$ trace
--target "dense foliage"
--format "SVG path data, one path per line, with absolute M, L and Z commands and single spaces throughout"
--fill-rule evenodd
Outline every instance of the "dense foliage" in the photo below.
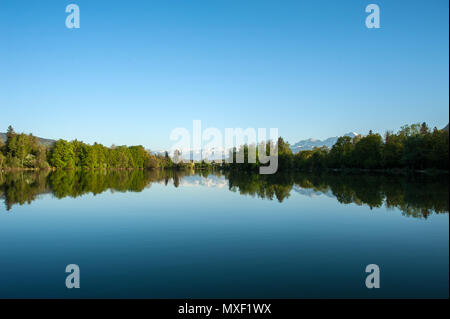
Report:
M 331 197 L 344 204 L 352 203 L 373 208 L 379 207 L 398 208 L 407 216 L 425 218 L 434 213 L 449 213 L 449 179 L 442 175 L 412 174 L 394 174 L 327 172 L 282 172 L 272 175 L 262 175 L 255 172 L 240 172 L 231 170 L 224 173 L 230 190 L 245 195 L 282 202 L 295 192 L 309 196 L 322 194 Z M 210 178 L 209 182 L 222 181 L 223 174 L 217 170 L 204 169 L 199 171 L 189 170 L 58 170 L 52 171 L 46 170 L 29 172 L 17 171 L 6 173 L 0 173 L 0 199 L 3 199 L 8 211 L 13 205 L 29 203 L 39 198 L 39 194 L 51 193 L 58 198 L 81 196 L 88 193 L 97 194 L 110 190 L 117 192 L 139 192 L 155 183 L 178 187 L 187 176 L 198 174 L 191 181 L 197 181 L 198 177 Z
M 430 169 L 449 170 L 449 129 L 439 130 L 435 127 L 432 131 L 423 123 L 403 126 L 397 133 L 387 132 L 384 137 L 371 132 L 365 136 L 358 136 L 353 139 L 347 136 L 340 137 L 332 148 L 322 147 L 293 154 L 288 143 L 280 137 L 276 143 L 263 143 L 257 146 L 253 145 L 243 145 L 238 150 L 234 149 L 228 157 L 233 161 L 220 166 L 225 169 L 252 171 L 258 169 L 264 161 L 260 161 L 258 149 L 265 148 L 265 154 L 276 154 L 278 158 L 278 170 L 363 169 L 398 169 L 419 170 Z M 217 165 L 202 161 L 193 163 L 189 161 L 175 164 L 167 152 L 163 155 L 153 155 L 141 146 L 117 146 L 106 147 L 97 143 L 90 145 L 76 140 L 72 141 L 59 140 L 50 146 L 41 144 L 36 137 L 31 134 L 17 134 L 10 125 L 6 135 L 6 144 L 0 138 L 0 169 L 7 168 L 28 168 L 43 169 L 50 168 L 65 169 L 82 168 L 86 169 L 183 168 L 207 169 Z M 249 159 L 249 154 L 257 154 L 253 161 Z M 239 157 L 244 160 L 238 162 Z
M 174 165 L 168 154 L 155 156 L 151 154 L 141 146 L 113 146 L 109 148 L 97 143 L 90 145 L 76 140 L 68 142 L 68 141 L 61 139 L 57 141 L 51 146 L 44 146 L 39 143 L 37 138 L 31 134 L 28 135 L 23 133 L 19 134 L 15 133 L 11 125 L 7 132 L 7 139 L 5 145 L 0 139 L 0 168 L 36 168 L 40 169 L 53 167 L 60 169 L 64 169 L 83 168 L 87 169 L 108 168 L 124 169 L 133 168 L 160 168 L 173 167 Z
M 332 148 L 322 147 L 293 154 L 288 143 L 280 137 L 276 144 L 278 150 L 279 170 L 290 170 L 294 169 L 307 170 L 336 169 L 398 169 L 421 170 L 430 169 L 449 170 L 449 129 L 439 130 L 435 127 L 432 131 L 423 123 L 403 126 L 396 134 L 387 131 L 383 139 L 381 135 L 370 132 L 367 136 L 358 136 L 353 139 L 347 136 L 340 137 Z M 247 162 L 240 164 L 234 163 L 225 165 L 226 168 L 246 171 L 255 169 L 261 165 L 258 160 L 253 164 Z M 241 152 L 247 154 L 251 146 L 246 145 L 233 153 L 234 158 Z

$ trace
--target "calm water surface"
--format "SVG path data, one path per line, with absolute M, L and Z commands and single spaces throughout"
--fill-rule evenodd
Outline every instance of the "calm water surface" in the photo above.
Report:
M 93 172 L 64 171 L 51 173 L 26 173 L 0 174 L 0 236 L 0 297 L 139 297 L 162 298 L 302 298 L 320 297 L 333 298 L 352 297 L 375 298 L 436 297 L 449 298 L 449 222 L 448 177 L 323 174 L 296 174 L 270 176 L 236 173 L 135 171 Z M 381 272 L 381 289 L 370 290 L 365 287 L 365 266 L 373 263 L 379 265 Z M 65 266 L 72 263 L 81 266 L 81 288 L 68 290 L 65 286 Z

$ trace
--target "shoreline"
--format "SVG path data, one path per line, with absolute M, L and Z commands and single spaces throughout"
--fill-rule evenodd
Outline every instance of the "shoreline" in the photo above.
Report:
M 271 175 L 284 174 L 294 172 L 317 173 L 342 173 L 346 174 L 361 173 L 376 173 L 390 175 L 405 175 L 414 174 L 437 175 L 448 175 L 450 171 L 446 170 L 433 169 L 411 170 L 413 169 L 372 169 L 350 168 L 329 168 L 310 170 L 294 169 L 288 170 L 280 170 Z M 68 171 L 72 170 L 87 171 L 121 171 L 144 170 L 172 170 L 179 171 L 189 170 L 191 169 L 182 167 L 164 168 L 90 168 L 83 168 L 81 167 L 65 169 L 67 168 L 56 168 L 4 168 L 0 169 L 0 173 L 21 172 L 41 172 Z M 231 171 L 243 173 L 251 173 L 256 171 L 250 170 L 242 170 L 234 168 L 212 167 L 210 168 L 204 167 L 192 168 L 192 170 L 199 171 L 210 170 Z

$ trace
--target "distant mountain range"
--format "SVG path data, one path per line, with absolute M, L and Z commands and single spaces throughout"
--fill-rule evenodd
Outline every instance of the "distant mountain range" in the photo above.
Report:
M 297 153 L 301 151 L 314 149 L 316 147 L 320 147 L 325 146 L 331 149 L 332 147 L 337 141 L 339 137 L 331 137 L 324 140 L 320 140 L 311 138 L 306 140 L 302 140 L 291 146 L 292 153 Z M 192 150 L 188 153 L 183 153 L 181 157 L 185 160 L 193 159 L 197 161 L 203 159 L 212 160 L 216 159 L 217 160 L 225 158 L 221 155 L 224 149 L 213 149 Z M 350 133 L 344 135 L 353 138 L 360 135 L 351 131 Z M 164 155 L 166 151 L 153 151 L 152 153 L 156 155 Z M 173 152 L 169 152 L 169 156 L 173 157 Z M 225 152 L 225 157 L 227 156 L 229 152 Z
M 325 146 L 331 149 L 333 145 L 337 142 L 338 137 L 331 137 L 324 140 L 320 140 L 311 138 L 306 140 L 302 140 L 296 143 L 291 146 L 291 149 L 293 153 L 298 153 L 299 151 L 310 150 L 314 149 L 316 147 L 320 147 Z M 360 134 L 353 132 L 351 132 L 344 135 L 353 138 L 360 135 Z M 446 124 L 448 125 L 441 130 L 449 130 L 449 124 Z
M 335 136 L 337 137 L 331 137 L 324 140 L 315 139 L 311 138 L 310 139 L 302 140 L 296 143 L 291 146 L 291 149 L 293 153 L 297 153 L 301 151 L 314 149 L 316 147 L 320 147 L 325 146 L 329 148 L 333 148 L 332 147 L 337 141 L 339 137 Z M 353 138 L 360 135 L 359 134 L 354 132 L 351 132 L 344 135 L 347 136 Z
M 186 152 L 182 153 L 182 160 L 190 160 L 199 161 L 203 159 L 213 161 L 211 160 L 216 160 L 225 159 L 226 156 L 228 156 L 229 152 L 225 152 L 225 148 L 210 148 L 212 149 L 193 150 Z M 166 151 L 162 150 L 159 150 L 150 152 L 155 155 L 160 155 L 164 156 Z M 169 156 L 174 157 L 174 151 L 168 151 Z
M 51 146 L 57 141 L 50 139 L 48 139 L 37 137 L 40 144 L 44 145 L 45 146 Z M 6 133 L 0 133 L 0 139 L 4 141 L 2 142 L 6 142 Z

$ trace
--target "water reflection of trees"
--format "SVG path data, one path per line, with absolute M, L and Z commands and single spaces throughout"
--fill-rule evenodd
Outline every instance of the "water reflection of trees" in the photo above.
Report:
M 14 204 L 21 204 L 30 203 L 36 199 L 39 194 L 52 193 L 56 198 L 73 197 L 77 197 L 89 193 L 96 195 L 109 190 L 113 192 L 141 192 L 145 187 L 150 187 L 152 183 L 163 183 L 167 185 L 170 181 L 177 187 L 184 176 L 194 174 L 190 171 L 173 171 L 151 170 L 59 170 L 52 172 L 29 172 L 25 171 L 13 172 L 6 174 L 0 174 L 0 198 L 3 198 L 7 209 L 10 210 Z
M 229 182 L 229 190 L 237 192 L 238 190 L 241 195 L 250 195 L 273 200 L 275 197 L 280 202 L 289 197 L 291 191 L 294 185 L 294 181 L 292 175 L 286 174 L 262 175 L 249 172 L 227 171 L 225 175 Z
M 358 205 L 366 205 L 371 208 L 384 206 L 390 208 L 398 208 L 407 216 L 427 218 L 431 213 L 448 213 L 449 207 L 448 190 L 448 176 L 407 175 L 363 174 L 323 173 L 324 174 L 300 173 L 266 175 L 244 172 L 227 171 L 224 176 L 228 181 L 230 190 L 246 195 L 283 202 L 294 190 L 305 190 L 327 194 L 334 197 L 341 203 L 345 204 L 354 203 Z M 183 178 L 194 174 L 194 171 L 150 170 L 115 170 L 111 171 L 101 170 L 62 170 L 51 172 L 14 172 L 6 174 L 0 174 L 0 198 L 4 199 L 6 209 L 10 210 L 13 205 L 29 203 L 36 199 L 40 194 L 51 193 L 57 198 L 76 197 L 89 193 L 96 195 L 108 190 L 120 192 L 132 191 L 139 192 L 155 183 L 170 184 L 178 187 Z M 206 179 L 211 174 L 218 177 L 223 175 L 216 171 L 203 170 L 196 173 Z
M 48 172 L 40 172 L 31 174 L 27 172 L 22 171 L 8 174 L 0 174 L 0 198 L 4 198 L 6 209 L 10 210 L 13 204 L 18 204 L 22 205 L 26 203 L 30 203 L 37 198 L 38 194 L 49 193 L 51 189 L 48 187 L 47 178 Z
M 294 187 L 332 195 L 341 203 L 346 204 L 354 203 L 358 205 L 366 205 L 371 208 L 385 206 L 389 208 L 398 208 L 407 216 L 427 218 L 432 213 L 449 213 L 449 189 L 448 176 L 431 176 L 422 174 L 412 175 L 360 174 L 328 173 L 319 174 L 307 173 L 299 173 L 268 175 L 263 175 L 229 171 L 225 174 L 229 182 L 229 189 L 244 194 L 272 200 L 275 198 L 280 202 L 289 197 Z

